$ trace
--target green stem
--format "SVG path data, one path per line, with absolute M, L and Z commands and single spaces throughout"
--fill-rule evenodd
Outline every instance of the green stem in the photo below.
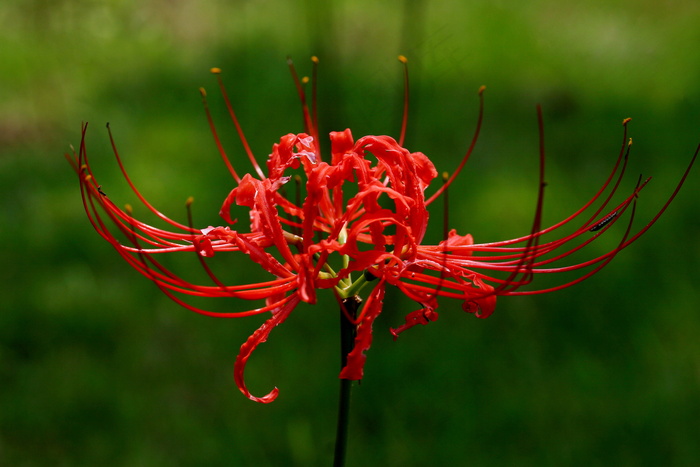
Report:
M 340 387 L 336 439 L 334 458 L 334 467 L 341 467 L 345 465 L 349 416 L 350 398 L 352 384 L 352 380 L 344 379 L 340 379 Z M 354 346 L 355 332 L 356 327 L 353 323 L 349 321 L 341 308 L 340 313 L 341 369 L 345 367 L 347 363 L 347 356 Z M 360 304 L 360 299 L 355 296 L 344 299 L 342 305 L 350 316 L 355 318 L 357 314 L 357 310 Z

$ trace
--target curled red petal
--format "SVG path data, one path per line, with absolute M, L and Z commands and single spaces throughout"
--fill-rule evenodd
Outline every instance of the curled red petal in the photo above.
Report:
M 425 190 L 431 181 L 437 177 L 438 175 L 434 165 L 426 155 L 420 152 L 416 152 L 414 153 L 410 153 L 409 156 L 414 165 L 417 175 L 422 183 L 420 186 L 422 190 Z
M 457 234 L 456 229 L 451 229 L 448 234 L 448 238 L 440 242 L 439 246 L 448 248 L 453 247 L 466 247 L 470 246 L 474 244 L 473 238 L 471 234 L 464 235 L 464 236 Z M 468 254 L 471 255 L 470 251 Z
M 479 287 L 479 289 L 484 292 L 480 295 L 475 294 L 475 297 L 468 299 L 463 302 L 462 307 L 465 312 L 473 313 L 476 317 L 485 319 L 491 315 L 495 309 L 496 305 L 497 297 L 493 287 L 485 283 L 479 278 L 475 276 L 472 279 L 473 284 Z
M 432 307 L 426 307 L 409 313 L 405 318 L 405 323 L 397 328 L 391 328 L 390 331 L 396 341 L 399 334 L 419 324 L 424 325 L 437 320 L 439 315 Z
M 274 144 L 272 152 L 269 156 L 267 163 L 269 178 L 274 180 L 283 178 L 282 175 L 287 168 L 297 169 L 302 162 L 306 166 L 316 164 L 318 160 L 315 150 L 314 138 L 305 133 L 295 134 L 290 133 L 282 137 L 279 144 Z
M 230 207 L 234 202 L 236 198 L 239 187 L 235 187 L 227 196 L 224 201 L 220 210 L 219 215 L 228 223 L 233 225 L 234 221 L 231 217 L 230 211 Z M 248 174 L 245 175 L 248 176 Z
M 211 239 L 205 235 L 200 236 L 196 236 L 194 240 L 194 247 L 198 253 L 202 256 L 207 257 L 214 257 L 214 250 L 212 246 Z
M 350 129 L 347 129 L 342 132 L 330 132 L 332 160 L 334 166 L 339 164 L 341 159 L 346 153 L 351 151 L 354 145 L 352 134 Z
M 366 303 L 365 303 L 361 321 L 358 326 L 355 340 L 355 344 L 352 350 L 347 356 L 347 364 L 341 371 L 339 376 L 341 379 L 360 380 L 363 378 L 363 370 L 366 358 L 365 352 L 370 348 L 372 340 L 372 325 L 377 316 L 381 313 L 385 291 L 385 280 L 380 280 L 371 293 Z
M 307 303 L 316 304 L 316 282 L 313 274 L 314 266 L 309 256 L 305 254 L 303 255 L 299 255 L 299 269 L 296 278 L 298 286 L 298 293 L 301 300 Z
M 240 390 L 245 396 L 254 401 L 262 403 L 269 403 L 275 400 L 279 391 L 276 387 L 269 393 L 262 397 L 253 396 L 247 388 L 244 379 L 244 372 L 246 364 L 249 358 L 258 345 L 266 341 L 272 329 L 286 320 L 286 319 L 300 301 L 299 297 L 295 294 L 283 300 L 277 310 L 272 311 L 272 316 L 257 330 L 252 334 L 242 346 L 234 365 L 234 378 L 237 385 Z M 285 304 L 284 300 L 287 300 Z

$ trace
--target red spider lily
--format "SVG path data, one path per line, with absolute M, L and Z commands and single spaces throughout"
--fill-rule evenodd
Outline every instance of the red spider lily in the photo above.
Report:
M 354 140 L 349 130 L 330 133 L 330 158 L 325 161 L 319 148 L 314 84 L 312 106 L 306 105 L 305 80 L 300 80 L 289 62 L 302 105 L 306 133 L 284 135 L 273 147 L 264 169 L 252 153 L 216 69 L 220 90 L 254 172 L 240 176 L 224 151 L 206 103 L 206 93 L 201 89 L 207 116 L 216 145 L 236 184 L 224 201 L 220 214 L 228 225 L 199 229 L 179 223 L 158 212 L 141 194 L 130 179 L 109 132 L 114 154 L 129 186 L 143 205 L 170 226 L 170 230 L 159 229 L 133 218 L 130 208 L 121 209 L 104 194 L 90 167 L 85 144 L 87 125 L 83 125 L 80 150 L 68 157 L 79 177 L 84 208 L 93 227 L 130 265 L 153 282 L 175 302 L 195 312 L 214 317 L 238 317 L 269 313 L 268 319 L 242 346 L 233 371 L 239 389 L 253 401 L 269 403 L 279 394 L 277 388 L 261 398 L 251 395 L 244 382 L 244 367 L 253 350 L 268 337 L 273 328 L 285 321 L 300 302 L 315 303 L 317 289 L 331 289 L 345 314 L 356 328 L 355 342 L 339 378 L 355 380 L 362 379 L 365 355 L 371 344 L 373 322 L 380 313 L 387 283 L 394 286 L 421 306 L 406 316 L 406 323 L 391 331 L 394 336 L 415 325 L 437 320 L 438 296 L 460 300 L 463 310 L 485 319 L 495 310 L 496 296 L 544 293 L 568 287 L 595 274 L 654 224 L 679 191 L 695 160 L 697 151 L 674 191 L 656 215 L 636 233 L 631 233 L 637 196 L 650 180 L 641 180 L 624 199 L 611 203 L 624 174 L 631 145 L 626 136 L 629 119 L 623 120 L 623 141 L 616 161 L 605 181 L 588 202 L 554 226 L 542 227 L 545 164 L 541 113 L 538 108 L 540 136 L 538 198 L 531 231 L 520 238 L 476 245 L 471 236 L 445 230 L 444 240 L 435 245 L 422 245 L 428 224 L 428 205 L 446 193 L 472 153 L 481 128 L 483 112 L 483 87 L 479 92 L 479 114 L 472 142 L 457 169 L 429 198 L 424 193 L 438 174 L 428 156 L 403 148 L 408 104 L 406 96 L 401 134 L 398 142 L 389 136 L 367 136 Z M 218 253 L 236 254 L 238 262 L 245 256 L 272 276 L 265 282 L 227 286 L 208 266 L 206 259 Z M 196 255 L 210 279 L 210 284 L 191 283 L 172 272 L 156 259 L 158 254 L 177 252 Z M 607 232 L 630 209 L 624 233 L 612 250 L 580 263 L 565 263 L 568 258 Z M 229 297 L 266 302 L 263 306 L 242 312 L 219 313 L 200 309 L 183 300 L 184 296 Z M 539 274 L 581 270 L 579 277 L 550 288 L 521 290 Z M 235 205 L 249 208 L 250 231 L 233 230 L 230 208 Z M 342 304 L 365 287 L 370 289 L 358 315 L 354 317 Z M 284 187 L 293 179 L 305 185 L 305 199 L 293 201 L 285 197 Z M 574 231 L 554 237 L 565 226 L 574 226 Z M 115 230 L 128 239 L 127 245 L 116 238 Z

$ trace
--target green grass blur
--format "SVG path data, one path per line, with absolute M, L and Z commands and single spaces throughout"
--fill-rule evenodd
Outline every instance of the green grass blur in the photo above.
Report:
M 439 170 L 453 170 L 468 144 L 476 117 L 478 86 L 487 85 L 483 135 L 457 189 L 451 189 L 450 225 L 482 242 L 517 237 L 529 231 L 536 195 L 537 144 L 536 103 L 544 107 L 548 161 L 545 224 L 554 223 L 584 203 L 604 180 L 620 146 L 623 118 L 630 117 L 634 149 L 623 191 L 632 189 L 638 173 L 655 177 L 639 198 L 636 227 L 652 217 L 672 191 L 700 139 L 700 9 L 698 1 L 445 1 L 267 1 L 5 0 L 0 5 L 0 431 L 0 464 L 17 466 L 330 465 L 334 437 L 338 363 L 337 309 L 329 292 L 316 307 L 302 306 L 254 354 L 246 371 L 249 387 L 260 395 L 279 385 L 280 398 L 269 406 L 247 401 L 233 385 L 232 366 L 239 347 L 263 319 L 218 320 L 195 315 L 169 301 L 147 280 L 132 271 L 92 229 L 82 209 L 77 181 L 61 154 L 80 142 L 80 122 L 89 121 L 87 147 L 104 190 L 119 203 L 135 203 L 113 162 L 104 125 L 109 121 L 134 181 L 160 210 L 184 222 L 186 197 L 195 196 L 194 213 L 199 225 L 216 224 L 219 205 L 232 186 L 209 133 L 197 88 L 205 86 L 228 152 L 241 161 L 240 144 L 227 120 L 209 67 L 219 66 L 254 151 L 263 157 L 282 134 L 301 131 L 301 114 L 285 59 L 292 55 L 302 74 L 310 72 L 309 56 L 318 55 L 322 131 L 353 129 L 353 134 L 398 134 L 402 101 L 400 53 L 409 57 L 412 103 L 406 147 L 429 154 Z M 348 466 L 423 466 L 700 465 L 700 273 L 699 167 L 657 225 L 596 276 L 572 288 L 542 296 L 501 298 L 495 315 L 483 321 L 463 313 L 457 302 L 442 301 L 439 321 L 408 331 L 395 343 L 387 332 L 416 307 L 392 290 L 377 324 L 362 384 L 353 393 Z M 232 281 L 250 277 L 246 264 L 226 265 Z M 440 238 L 440 209 L 436 207 L 430 239 Z M 623 232 L 622 221 L 609 231 L 609 248 Z M 222 306 L 243 310 L 250 304 L 234 302 Z

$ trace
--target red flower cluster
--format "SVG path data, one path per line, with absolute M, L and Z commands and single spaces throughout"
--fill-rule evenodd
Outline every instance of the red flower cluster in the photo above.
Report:
M 153 282 L 174 301 L 195 312 L 218 317 L 238 317 L 265 313 L 270 317 L 242 346 L 234 367 L 235 381 L 242 392 L 253 401 L 270 402 L 277 396 L 277 388 L 262 398 L 251 395 L 243 381 L 246 362 L 257 345 L 265 341 L 274 327 L 284 322 L 300 302 L 315 303 L 318 289 L 331 289 L 344 310 L 343 302 L 368 287 L 369 291 L 357 317 L 343 311 L 356 327 L 355 344 L 339 377 L 353 380 L 362 379 L 366 351 L 370 348 L 372 324 L 380 312 L 387 284 L 394 286 L 420 305 L 418 309 L 407 314 L 404 324 L 390 331 L 395 335 L 417 324 L 437 320 L 438 296 L 459 300 L 464 310 L 484 319 L 494 311 L 497 296 L 542 293 L 568 287 L 596 273 L 649 228 L 664 211 L 683 184 L 697 152 L 675 190 L 656 216 L 638 232 L 631 234 L 636 198 L 649 179 L 639 182 L 634 190 L 615 205 L 609 205 L 624 173 L 631 142 L 627 143 L 627 118 L 624 122 L 623 144 L 612 171 L 590 201 L 557 224 L 541 228 L 544 187 L 544 150 L 540 151 L 539 195 L 531 233 L 516 239 L 476 245 L 470 235 L 460 236 L 452 229 L 438 245 L 422 245 L 429 219 L 427 207 L 450 186 L 473 150 L 481 125 L 483 110 L 483 87 L 480 91 L 480 109 L 477 127 L 470 147 L 456 171 L 426 200 L 425 191 L 438 174 L 428 156 L 403 148 L 406 114 L 399 142 L 388 136 L 365 136 L 355 141 L 349 130 L 330 133 L 330 160 L 324 160 L 319 149 L 315 102 L 308 108 L 304 88 L 290 64 L 304 110 L 305 133 L 284 135 L 273 147 L 264 171 L 249 148 L 220 78 L 221 91 L 255 172 L 239 176 L 224 152 L 205 101 L 205 107 L 215 141 L 237 185 L 225 199 L 220 214 L 228 225 L 198 229 L 178 223 L 159 212 L 138 191 L 127 174 L 110 133 L 114 153 L 125 178 L 142 204 L 172 227 L 170 231 L 154 227 L 132 217 L 130 208 L 120 209 L 102 191 L 89 164 L 85 143 L 87 124 L 83 126 L 80 150 L 68 157 L 79 177 L 84 207 L 94 228 L 130 265 Z M 234 285 L 224 284 L 208 266 L 205 259 L 218 254 L 235 254 L 233 261 L 252 261 L 270 274 L 268 282 Z M 581 263 L 556 266 L 606 232 L 631 206 L 631 214 L 623 236 L 611 251 Z M 160 253 L 196 254 L 212 283 L 194 284 L 178 276 L 154 258 Z M 217 313 L 200 309 L 182 300 L 181 295 L 265 300 L 265 305 L 245 312 Z M 549 289 L 521 290 L 537 274 L 586 269 L 579 277 Z M 250 231 L 233 230 L 230 208 L 235 205 L 250 209 Z M 294 202 L 285 195 L 284 188 L 293 178 L 305 187 L 305 199 Z M 575 231 L 545 242 L 546 236 L 573 222 Z M 114 226 L 130 241 L 126 245 L 115 237 Z M 592 214 L 582 215 L 598 201 L 599 205 Z

